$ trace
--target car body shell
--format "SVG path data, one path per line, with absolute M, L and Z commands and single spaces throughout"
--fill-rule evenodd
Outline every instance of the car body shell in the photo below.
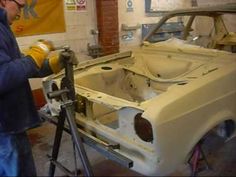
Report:
M 186 164 L 193 148 L 201 138 L 205 136 L 208 132 L 218 125 L 227 120 L 236 121 L 236 54 L 215 49 L 209 49 L 198 46 L 190 45 L 182 40 L 172 38 L 166 41 L 155 43 L 150 43 L 146 42 L 141 46 L 134 50 L 102 57 L 81 63 L 74 69 L 75 89 L 78 99 L 79 105 L 85 109 L 76 112 L 76 119 L 86 132 L 103 142 L 120 144 L 120 148 L 115 150 L 119 153 L 130 159 L 134 162 L 132 169 L 144 175 L 167 175 L 180 167 L 181 165 Z M 135 129 L 135 116 L 141 113 L 142 117 L 150 122 L 153 134 L 153 141 L 145 141 L 140 138 Z M 43 82 L 43 88 L 46 95 L 53 90 L 52 85 L 56 84 L 59 88 L 64 72 L 45 78 Z M 60 110 L 60 101 L 46 98 L 52 115 L 57 115 Z M 235 136 L 235 132 L 233 132 L 231 137 Z

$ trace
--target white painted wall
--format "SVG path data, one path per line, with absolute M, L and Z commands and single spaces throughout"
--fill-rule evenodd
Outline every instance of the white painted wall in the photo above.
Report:
M 161 17 L 151 17 L 146 15 L 148 14 L 145 14 L 145 5 L 144 0 L 140 1 L 141 0 L 133 0 L 133 12 L 127 12 L 126 7 L 126 0 L 119 0 L 119 15 L 120 37 L 120 51 L 128 50 L 140 44 L 141 40 L 141 28 L 135 31 L 131 31 L 134 33 L 134 39 L 129 41 L 122 40 L 122 36 L 127 34 L 127 31 L 123 31 L 121 28 L 121 24 L 125 24 L 128 26 L 136 26 L 137 24 L 152 23 L 157 23 L 160 18 Z M 167 8 L 164 10 L 171 9 L 184 8 L 191 7 L 191 0 L 168 0 L 168 4 L 166 0 L 155 0 L 158 2 L 164 2 L 160 6 L 164 4 Z M 215 5 L 220 4 L 231 3 L 236 2 L 236 0 L 197 0 L 198 5 L 200 6 Z M 234 16 L 230 17 L 227 16 L 226 22 L 229 22 L 225 25 L 228 25 L 231 31 L 236 31 L 236 22 L 234 18 Z M 207 27 L 207 22 L 202 22 L 199 26 L 208 28 Z M 168 5 L 169 3 L 171 7 L 168 7 Z
M 95 41 L 93 36 L 89 33 L 91 29 L 96 29 L 97 24 L 96 23 L 96 3 L 95 5 L 96 0 L 87 0 L 87 10 L 84 12 L 77 12 L 65 11 L 66 31 L 65 33 L 50 34 L 44 35 L 29 36 L 23 37 L 18 37 L 17 40 L 21 49 L 26 49 L 36 41 L 39 39 L 45 39 L 53 41 L 56 46 L 69 45 L 77 54 L 80 62 L 81 61 L 91 58 L 87 56 L 87 43 L 94 44 Z M 120 27 L 122 23 L 129 25 L 130 26 L 145 23 L 156 23 L 160 17 L 146 17 L 145 11 L 144 0 L 134 0 L 134 12 L 126 12 L 126 0 L 118 0 L 119 13 L 119 19 Z M 139 45 L 141 40 L 141 29 L 134 32 L 134 40 L 126 42 L 120 40 L 120 45 L 121 51 L 131 47 Z M 31 79 L 30 81 L 32 89 L 36 89 L 41 87 L 41 79 Z M 190 0 L 175 0 L 177 6 L 190 6 Z M 120 30 L 120 39 L 124 33 L 124 32 Z
M 54 42 L 56 46 L 69 45 L 77 54 L 79 58 L 79 61 L 90 59 L 87 55 L 87 43 L 94 44 L 94 39 L 90 32 L 91 29 L 96 29 L 96 6 L 95 4 L 96 0 L 87 0 L 87 10 L 84 12 L 75 12 L 65 11 L 66 31 L 65 33 L 50 34 L 46 35 L 42 35 L 23 37 L 18 37 L 17 40 L 21 49 L 28 48 L 32 44 L 39 39 L 46 39 L 50 40 Z M 120 51 L 128 50 L 134 47 L 139 45 L 141 41 L 141 28 L 132 32 L 134 32 L 134 39 L 130 41 L 126 41 L 122 40 L 122 36 L 126 34 L 127 32 L 121 30 L 121 25 L 125 24 L 129 26 L 136 26 L 137 24 L 152 23 L 156 23 L 161 17 L 150 17 L 145 14 L 145 5 L 144 0 L 133 0 L 133 12 L 127 12 L 126 5 L 126 0 L 118 0 L 119 14 L 120 38 Z M 175 8 L 183 8 L 191 6 L 191 0 L 172 0 L 171 6 L 175 5 Z M 231 2 L 236 2 L 236 0 L 198 0 L 199 5 L 214 4 L 224 3 Z M 32 89 L 36 89 L 41 87 L 41 79 L 34 79 L 30 80 Z M 158 1 L 163 2 L 167 0 L 160 0 Z
M 45 39 L 50 40 L 54 42 L 55 46 L 68 45 L 70 46 L 72 50 L 74 50 L 77 54 L 79 61 L 82 61 L 90 58 L 87 54 L 87 43 L 93 44 L 94 43 L 94 39 L 90 32 L 91 29 L 96 29 L 96 6 L 95 1 L 97 0 L 87 0 L 87 10 L 83 12 L 65 11 L 66 32 L 64 33 L 60 33 L 43 35 L 39 35 L 22 37 L 18 37 L 17 40 L 20 47 L 23 50 L 27 48 L 39 39 Z M 31 79 L 30 81 L 32 89 L 36 89 L 41 87 L 41 79 Z M 54 23 L 56 22 L 52 22 L 52 24 Z
M 90 30 L 96 28 L 96 13 L 95 0 L 91 0 L 87 1 L 87 10 L 82 12 L 68 11 L 65 10 L 66 33 L 60 33 L 43 35 L 39 35 L 22 37 L 18 37 L 17 40 L 21 49 L 27 48 L 39 39 L 46 39 L 50 40 L 54 42 L 55 46 L 68 45 L 75 51 L 79 54 L 86 55 L 87 55 L 87 45 L 85 45 L 89 42 L 92 43 L 94 42 L 93 37 L 90 33 Z M 56 23 L 56 20 L 51 24 Z
M 127 50 L 140 44 L 141 40 L 141 28 L 135 31 L 133 31 L 134 35 L 134 39 L 129 41 L 122 40 L 122 36 L 127 34 L 127 31 L 122 31 L 121 28 L 122 23 L 127 25 L 128 26 L 135 26 L 138 24 L 156 23 L 159 21 L 160 17 L 152 17 L 148 16 L 145 12 L 145 1 L 143 0 L 133 0 L 133 12 L 127 12 L 126 7 L 126 0 L 119 0 L 118 4 L 119 10 L 119 16 L 120 36 L 120 51 L 122 51 Z M 191 7 L 191 0 L 172 0 L 170 4 L 175 6 L 174 8 L 180 8 Z M 159 2 L 163 2 L 165 4 L 166 0 L 158 1 Z M 173 10 L 173 7 L 169 7 L 172 8 Z
M 209 19 L 205 18 L 205 21 L 203 17 L 201 20 L 199 19 L 196 21 L 198 22 L 194 24 L 196 25 L 195 27 L 199 34 L 205 35 L 209 35 L 211 31 L 212 31 L 214 27 L 213 26 L 213 22 L 211 18 L 211 22 Z M 198 4 L 198 6 L 210 6 L 223 4 L 232 3 L 236 3 L 236 0 L 197 0 Z M 230 33 L 231 32 L 236 32 L 236 26 L 235 15 L 228 15 L 228 14 L 223 16 L 224 22 L 226 26 Z M 207 31 L 209 32 L 204 34 L 203 32 L 207 32 Z M 210 24 L 212 25 L 209 25 Z

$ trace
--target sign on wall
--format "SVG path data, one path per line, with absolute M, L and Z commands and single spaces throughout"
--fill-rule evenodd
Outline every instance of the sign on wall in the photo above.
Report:
M 127 12 L 133 12 L 134 8 L 133 7 L 133 0 L 126 0 L 126 8 Z
M 43 34 L 56 33 L 65 32 L 65 27 L 64 10 L 63 3 L 64 5 L 64 0 L 27 0 L 27 2 L 25 6 L 22 10 L 21 17 L 19 20 L 15 21 L 13 25 L 11 26 L 13 31 L 16 36 L 21 36 L 34 35 Z
M 77 0 L 77 9 L 78 11 L 83 10 L 81 11 L 86 10 L 86 2 L 87 4 L 86 0 Z
M 66 10 L 71 11 L 86 11 L 87 7 L 87 0 L 65 0 Z

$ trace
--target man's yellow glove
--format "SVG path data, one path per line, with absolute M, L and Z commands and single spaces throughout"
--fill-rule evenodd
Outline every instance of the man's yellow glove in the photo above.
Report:
M 40 69 L 45 59 L 47 58 L 50 51 L 54 50 L 54 46 L 53 46 L 52 42 L 44 40 L 39 40 L 36 44 L 30 47 L 28 51 L 26 51 L 26 55 L 32 56 L 31 57 L 35 62 Z
M 49 58 L 49 65 L 51 69 L 55 74 L 59 72 L 63 69 L 64 65 L 62 60 L 61 59 L 58 54 L 54 55 Z

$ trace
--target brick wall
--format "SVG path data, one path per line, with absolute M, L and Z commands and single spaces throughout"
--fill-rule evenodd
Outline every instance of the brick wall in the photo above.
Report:
M 99 43 L 102 47 L 103 55 L 106 55 L 115 53 L 119 52 L 119 34 L 118 15 L 118 0 L 96 0 L 97 14 L 97 24 L 99 33 L 98 38 Z

